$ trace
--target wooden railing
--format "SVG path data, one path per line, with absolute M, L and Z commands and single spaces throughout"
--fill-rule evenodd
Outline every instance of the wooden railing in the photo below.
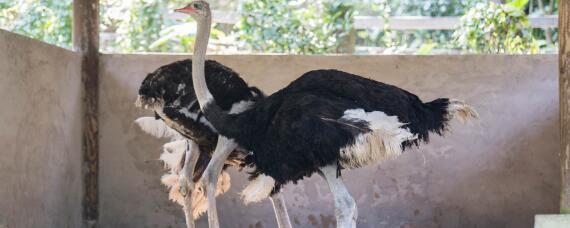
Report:
M 390 28 L 396 30 L 452 30 L 460 23 L 460 17 L 453 16 L 445 17 L 408 16 L 395 16 L 389 18 Z M 356 16 L 354 19 L 354 27 L 357 29 L 383 29 L 385 24 L 383 18 L 375 16 Z M 529 17 L 530 25 L 535 28 L 554 28 L 558 27 L 558 15 L 550 15 L 548 16 L 533 16 Z M 230 11 L 213 11 L 213 22 L 225 24 L 235 24 L 239 19 L 239 13 Z M 180 14 L 168 14 L 166 18 L 179 19 L 186 17 Z
M 414 16 L 396 16 L 394 17 L 390 17 L 389 22 L 390 29 L 399 30 L 452 30 L 456 28 L 460 21 L 460 17 L 436 17 Z M 385 24 L 383 18 L 371 16 L 355 16 L 354 28 L 359 29 L 383 29 Z M 534 28 L 554 28 L 558 26 L 558 17 L 555 15 L 549 16 L 529 17 L 530 25 Z

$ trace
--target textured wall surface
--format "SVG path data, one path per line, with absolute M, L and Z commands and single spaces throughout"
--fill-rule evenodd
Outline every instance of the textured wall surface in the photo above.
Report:
M 267 93 L 272 93 L 308 70 L 323 68 L 335 68 L 399 86 L 416 94 L 426 101 L 439 97 L 454 97 L 463 99 L 476 108 L 481 116 L 481 121 L 470 128 L 454 121 L 452 131 L 444 137 L 432 137 L 432 143 L 408 151 L 397 160 L 343 173 L 344 180 L 358 204 L 359 216 L 358 227 L 396 227 L 400 228 L 463 227 L 506 227 L 519 228 L 532 227 L 534 214 L 557 212 L 560 180 L 558 160 L 559 141 L 557 57 L 553 55 L 532 56 L 264 56 L 211 56 L 236 70 L 252 85 L 258 86 Z M 137 55 L 105 55 L 102 62 L 101 91 L 101 221 L 102 227 L 183 227 L 183 217 L 179 206 L 168 201 L 166 191 L 159 181 L 163 168 L 158 158 L 161 146 L 159 141 L 142 133 L 133 123 L 134 118 L 151 114 L 136 109 L 133 105 L 139 85 L 145 75 L 161 65 L 187 56 Z M 284 190 L 294 227 L 334 227 L 333 204 L 330 192 L 322 178 L 315 176 L 296 185 L 287 185 Z M 246 206 L 240 201 L 238 193 L 246 183 L 246 175 L 233 170 L 232 175 L 232 189 L 218 200 L 222 227 L 276 227 L 270 203 L 266 201 Z M 206 227 L 205 216 L 198 223 L 199 227 Z
M 0 30 L 0 204 L 0 227 L 81 227 L 81 143 L 80 108 L 81 100 L 78 56 L 73 52 Z
M 219 56 L 212 56 L 240 73 L 250 83 L 270 94 L 308 70 L 323 68 L 335 68 L 399 86 L 416 94 L 426 101 L 439 97 L 458 97 L 475 106 L 481 115 L 481 121 L 470 128 L 454 122 L 452 126 L 453 131 L 444 137 L 434 137 L 431 143 L 409 151 L 396 160 L 343 173 L 344 178 L 359 207 L 359 227 L 402 227 L 406 228 L 433 227 L 532 227 L 534 214 L 553 213 L 557 211 L 559 182 L 558 152 L 559 148 L 558 113 L 557 58 L 553 55 L 533 56 Z M 0 227 L 80 227 L 81 209 L 81 139 L 80 116 L 81 98 L 78 55 L 68 51 L 0 30 L 0 123 Z M 151 114 L 136 109 L 133 104 L 138 86 L 145 75 L 159 66 L 187 56 L 141 55 L 104 55 L 101 68 L 101 205 L 101 227 L 182 227 L 184 222 L 180 207 L 168 201 L 166 191 L 159 180 L 164 168 L 158 160 L 161 142 L 142 133 L 133 124 L 134 118 Z M 315 176 L 298 184 L 284 187 L 287 205 L 295 227 L 334 227 L 333 204 L 329 190 L 322 178 Z M 269 201 L 245 206 L 237 195 L 246 183 L 246 174 L 232 170 L 232 190 L 218 199 L 222 227 L 276 227 Z M 206 221 L 204 217 L 198 221 L 199 227 L 206 227 Z

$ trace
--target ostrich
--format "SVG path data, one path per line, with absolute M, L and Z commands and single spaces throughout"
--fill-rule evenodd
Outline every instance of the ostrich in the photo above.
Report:
M 198 28 L 193 57 L 192 77 L 198 102 L 207 119 L 220 135 L 212 158 L 202 177 L 203 184 L 208 198 L 208 215 L 210 227 L 219 227 L 214 195 L 218 174 L 226 157 L 237 146 L 251 152 L 251 160 L 255 165 L 254 175 L 264 175 L 272 177 L 275 181 L 272 188 L 277 189 L 290 182 L 295 182 L 316 172 L 321 174 L 327 182 L 334 198 L 336 220 L 339 227 L 355 227 L 357 216 L 356 204 L 343 183 L 341 177 L 341 169 L 352 169 L 398 157 L 404 149 L 429 140 L 429 133 L 443 134 L 447 128 L 449 121 L 454 118 L 465 120 L 477 117 L 477 113 L 471 107 L 460 101 L 444 98 L 425 103 L 415 95 L 397 87 L 336 70 L 317 70 L 306 73 L 286 87 L 252 105 L 245 111 L 238 113 L 229 113 L 220 107 L 207 85 L 204 70 L 204 64 L 211 22 L 211 14 L 208 3 L 201 1 L 193 1 L 186 6 L 175 11 L 191 15 L 198 22 Z
M 203 115 L 198 106 L 192 84 L 192 78 L 187 76 L 192 72 L 192 60 L 182 60 L 161 67 L 149 74 L 143 81 L 139 89 L 139 95 L 135 105 L 155 112 L 155 117 L 143 117 L 136 120 L 137 124 L 146 132 L 159 138 L 171 138 L 172 142 L 165 144 L 161 158 L 170 170 L 162 179 L 163 183 L 170 188 L 170 198 L 183 205 L 188 226 L 193 228 L 193 218 L 197 218 L 205 208 L 205 202 L 202 198 L 203 194 L 200 187 L 193 184 L 198 181 L 210 159 L 217 139 L 217 133 Z M 238 74 L 229 68 L 213 60 L 208 60 L 205 64 L 205 70 L 209 76 L 208 85 L 213 88 L 213 95 L 221 101 L 221 107 L 237 114 L 264 96 L 260 90 L 254 87 L 249 87 L 244 80 L 240 78 Z M 251 182 L 241 194 L 246 203 L 259 201 L 269 196 L 269 192 L 258 190 L 271 178 L 257 178 Z M 270 198 L 274 208 L 279 227 L 291 227 L 284 201 L 280 193 L 272 194 Z M 225 162 L 226 165 L 234 165 L 242 167 L 249 155 L 237 147 Z M 217 182 L 218 186 L 225 187 L 221 191 L 217 191 L 216 195 L 226 191 L 229 186 L 229 176 L 222 172 L 224 178 Z

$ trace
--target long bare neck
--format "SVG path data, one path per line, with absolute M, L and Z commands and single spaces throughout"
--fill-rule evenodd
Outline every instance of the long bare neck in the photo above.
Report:
M 204 113 L 206 117 L 218 131 L 222 131 L 232 135 L 232 129 L 242 129 L 236 126 L 236 121 L 228 117 L 228 113 L 221 109 L 216 103 L 207 86 L 205 75 L 205 58 L 207 47 L 210 30 L 211 18 L 209 17 L 198 21 L 198 27 L 192 64 L 192 77 L 195 93 L 201 109 Z
M 209 39 L 211 22 L 211 16 L 208 16 L 202 19 L 197 20 L 197 31 L 194 50 L 192 62 L 192 77 L 195 93 L 201 109 L 203 110 L 207 103 L 214 101 L 212 96 L 208 88 L 206 83 L 205 72 L 205 61 L 207 48 Z

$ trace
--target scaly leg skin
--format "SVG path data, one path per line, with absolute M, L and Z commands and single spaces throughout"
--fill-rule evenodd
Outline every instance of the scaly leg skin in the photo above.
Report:
M 183 197 L 187 197 L 194 188 L 194 184 L 192 180 L 193 176 L 194 169 L 199 157 L 199 153 L 200 153 L 198 145 L 194 141 L 190 140 L 186 140 L 185 161 L 182 169 L 180 173 L 178 181 L 179 181 L 179 191 Z
M 195 224 L 192 212 L 192 197 L 190 193 L 189 195 L 188 195 L 184 197 L 184 201 L 183 210 L 185 215 L 186 225 L 187 228 L 195 228 Z
M 216 148 L 208 165 L 202 177 L 202 185 L 206 194 L 208 202 L 208 220 L 210 228 L 219 228 L 219 223 L 216 206 L 215 195 L 217 184 L 218 179 L 219 175 L 222 170 L 225 161 L 230 154 L 238 145 L 232 140 L 220 135 L 217 143 Z
M 186 140 L 185 161 L 182 169 L 179 176 L 179 184 L 180 188 L 179 190 L 182 196 L 184 196 L 183 209 L 185 215 L 186 223 L 186 228 L 194 228 L 195 226 L 194 220 L 192 212 L 192 192 L 194 189 L 194 183 L 190 180 L 192 180 L 194 170 L 200 153 L 198 145 L 194 141 L 190 140 Z
M 292 227 L 287 210 L 284 198 L 281 192 L 277 192 L 277 193 L 273 195 L 270 199 L 272 203 L 276 217 L 278 225 L 279 228 L 292 228 Z
M 356 228 L 357 211 L 356 204 L 354 200 L 351 196 L 344 184 L 340 176 L 337 176 L 337 164 L 334 165 L 330 165 L 320 168 L 321 171 L 329 186 L 334 198 L 335 208 L 335 212 L 337 223 L 337 227 L 342 228 Z

